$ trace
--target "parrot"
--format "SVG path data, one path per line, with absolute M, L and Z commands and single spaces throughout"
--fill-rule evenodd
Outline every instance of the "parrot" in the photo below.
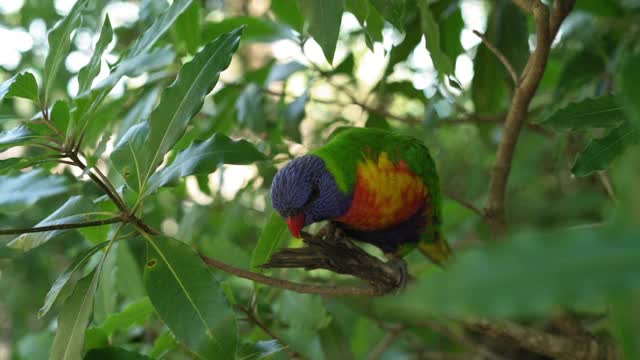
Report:
M 452 253 L 441 231 L 442 219 L 440 186 L 435 164 L 426 146 L 418 139 L 386 130 L 371 128 L 345 127 L 335 131 L 324 145 L 306 154 L 290 161 L 276 173 L 271 185 L 271 201 L 275 210 L 284 218 L 292 235 L 298 239 L 304 226 L 327 220 L 331 222 L 349 238 L 376 246 L 391 260 L 402 261 L 406 275 L 406 263 L 401 259 L 416 247 L 436 265 L 443 266 Z

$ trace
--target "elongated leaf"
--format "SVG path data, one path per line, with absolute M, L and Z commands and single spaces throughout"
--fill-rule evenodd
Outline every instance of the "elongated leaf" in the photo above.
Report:
M 345 0 L 345 10 L 351 12 L 358 20 L 363 27 L 369 15 L 370 7 L 368 0 Z
M 175 55 L 174 52 L 167 47 L 155 49 L 149 52 L 145 52 L 137 55 L 128 57 L 118 65 L 110 75 L 98 83 L 92 90 L 93 93 L 99 93 L 100 90 L 106 91 L 110 91 L 120 79 L 124 76 L 134 77 L 142 74 L 145 72 L 162 68 L 172 63 Z
M 38 169 L 16 176 L 0 176 L 0 189 L 3 189 L 0 193 L 0 212 L 12 211 L 32 205 L 40 199 L 57 195 L 67 190 L 65 178 L 60 176 L 47 175 L 44 171 Z
M 571 172 L 576 176 L 585 176 L 597 171 L 605 169 L 630 146 L 640 144 L 640 130 L 629 122 L 625 122 L 615 128 L 611 129 L 604 137 L 591 140 L 583 151 L 579 153 Z
M 70 47 L 72 31 L 77 28 L 80 22 L 80 17 L 83 10 L 90 2 L 87 0 L 79 0 L 74 5 L 68 14 L 52 28 L 48 35 L 49 51 L 46 58 L 44 68 L 44 99 L 45 105 L 49 100 L 49 95 L 53 87 L 60 66 L 68 54 Z
M 327 325 L 330 319 L 323 303 L 322 298 L 316 295 L 297 293 L 289 290 L 283 292 L 274 305 L 274 310 L 278 317 L 284 322 L 288 324 L 290 328 L 297 330 L 319 330 Z
M 208 94 L 216 83 L 220 72 L 229 65 L 233 53 L 237 49 L 242 31 L 241 27 L 228 34 L 223 35 L 208 44 L 188 63 L 184 65 L 173 85 L 164 91 L 159 104 L 152 113 L 148 125 L 148 132 L 141 126 L 131 128 L 129 132 L 136 131 L 135 135 L 125 136 L 119 143 L 111 156 L 114 164 L 129 186 L 139 193 L 144 193 L 143 189 L 147 181 L 168 152 L 182 136 L 189 122 L 201 108 L 204 96 Z M 133 163 L 136 169 L 132 169 Z
M 309 97 L 308 93 L 305 93 L 286 106 L 282 112 L 282 117 L 284 121 L 284 134 L 293 140 L 300 143 L 302 141 L 299 127 L 301 122 L 305 116 L 305 107 L 308 101 Z
M 154 106 L 160 93 L 160 89 L 156 88 L 152 88 L 140 98 L 134 106 L 127 112 L 119 126 L 117 138 L 118 140 L 122 138 L 130 128 L 144 120 L 146 120 L 153 109 Z
M 325 57 L 330 65 L 333 61 L 334 55 L 338 38 L 344 7 L 344 0 L 326 0 L 322 1 L 308 0 L 301 0 L 301 5 L 303 13 L 308 21 L 307 33 L 319 44 L 323 51 Z
M 287 226 L 284 220 L 277 212 L 273 212 L 264 228 L 256 246 L 252 253 L 250 264 L 252 271 L 261 271 L 260 266 L 268 261 L 282 239 L 288 236 Z
M 185 44 L 187 51 L 191 54 L 196 53 L 200 44 L 200 36 L 201 32 L 200 27 L 200 5 L 198 1 L 194 1 L 178 18 L 175 25 L 176 34 L 181 43 Z
M 161 14 L 148 30 L 144 32 L 142 36 L 136 42 L 127 56 L 127 58 L 132 58 L 149 51 L 154 44 L 168 31 L 177 19 L 191 4 L 193 0 L 175 0 L 172 4 L 166 11 Z
M 47 313 L 56 301 L 63 289 L 73 285 L 74 283 L 73 279 L 74 275 L 78 275 L 83 265 L 87 263 L 91 257 L 107 245 L 109 243 L 105 241 L 86 250 L 77 256 L 74 259 L 67 269 L 64 270 L 58 277 L 46 295 L 44 305 L 38 310 L 38 317 L 40 318 L 47 314 Z
M 203 26 L 202 37 L 204 42 L 208 42 L 219 36 L 232 31 L 241 26 L 247 26 L 243 32 L 243 41 L 252 42 L 271 42 L 284 39 L 295 39 L 296 37 L 293 31 L 287 27 L 277 22 L 261 18 L 249 16 L 239 16 L 225 19 L 219 22 L 208 22 Z
M 81 94 L 90 89 L 93 81 L 100 71 L 101 61 L 102 56 L 107 47 L 111 43 L 113 36 L 113 32 L 108 15 L 106 14 L 99 38 L 95 46 L 94 52 L 87 65 L 80 69 L 78 76 L 79 87 L 78 94 Z
M 66 132 L 69 125 L 70 119 L 70 110 L 69 106 L 67 102 L 63 100 L 57 100 L 51 110 L 51 120 L 57 129 L 64 133 Z
M 17 74 L 0 85 L 0 101 L 6 97 L 17 97 L 31 100 L 37 103 L 39 102 L 38 87 L 36 80 L 32 73 L 27 72 Z
M 104 347 L 106 348 L 93 349 L 85 355 L 84 360 L 151 360 L 151 358 L 142 354 L 120 348 L 114 347 Z
M 426 40 L 426 48 L 430 53 L 435 69 L 441 74 L 451 74 L 453 71 L 453 66 L 451 60 L 442 50 L 440 46 L 440 33 L 439 26 L 433 15 L 433 14 L 426 0 L 418 0 L 418 6 L 420 11 L 421 21 L 421 27 Z
M 400 31 L 404 30 L 405 2 L 405 0 L 370 0 L 370 2 L 380 13 L 383 17 L 397 29 Z
M 89 199 L 81 196 L 73 196 L 67 200 L 64 204 L 53 213 L 34 226 L 36 227 L 67 224 L 88 221 L 96 219 L 95 213 L 96 209 Z M 10 242 L 7 246 L 24 251 L 30 250 L 43 244 L 53 238 L 65 232 L 70 231 L 69 228 L 64 230 L 56 230 L 33 233 L 26 233 L 19 236 Z
M 640 103 L 638 100 L 638 96 L 640 89 L 640 69 L 638 69 L 638 63 L 640 60 L 640 52 L 637 48 L 635 52 L 629 52 L 624 58 L 620 67 L 618 79 L 621 91 L 620 95 L 621 101 L 631 121 L 635 127 L 640 128 Z
M 168 352 L 176 348 L 178 345 L 173 335 L 170 331 L 166 331 L 161 334 L 156 339 L 152 347 L 149 352 L 149 355 L 156 359 L 160 359 Z
M 0 151 L 10 147 L 19 145 L 26 142 L 34 137 L 28 127 L 24 126 L 21 126 L 8 130 L 0 132 Z
M 290 26 L 295 30 L 301 34 L 303 29 L 304 23 L 304 18 L 303 18 L 298 0 L 282 0 L 278 1 L 271 1 L 271 10 L 278 19 Z
M 60 313 L 58 320 L 58 328 L 56 334 L 50 353 L 50 359 L 55 360 L 78 360 L 82 358 L 83 349 L 85 338 L 85 331 L 90 319 L 92 311 L 94 298 L 99 276 L 99 271 L 94 271 L 79 281 L 71 296 L 66 301 Z
M 96 323 L 104 322 L 108 316 L 116 311 L 117 295 L 117 280 L 116 276 L 117 268 L 117 247 L 119 247 L 120 243 L 113 243 L 109 253 L 102 259 L 101 271 L 97 289 L 96 290 L 93 313 L 93 318 Z
M 237 341 L 237 331 L 233 311 L 227 302 L 219 284 L 212 273 L 201 260 L 196 252 L 183 243 L 175 239 L 164 237 L 147 237 L 148 255 L 144 277 L 147 293 L 158 314 L 180 342 L 187 346 L 192 352 L 205 359 L 216 358 L 234 358 Z
M 273 82 L 285 80 L 295 73 L 304 70 L 308 67 L 296 61 L 292 61 L 287 63 L 282 64 L 278 64 L 272 67 L 266 80 L 266 84 L 269 84 Z
M 194 142 L 186 149 L 179 153 L 173 163 L 156 173 L 150 178 L 145 195 L 148 195 L 160 187 L 175 181 L 180 178 L 190 175 L 207 174 L 214 172 L 221 164 L 248 164 L 266 159 L 265 155 L 258 151 L 254 145 L 244 140 L 235 141 L 222 134 L 215 134 L 210 138 L 203 142 Z
M 319 331 L 320 339 L 322 345 L 322 349 L 326 359 L 335 359 L 354 360 L 356 359 L 351 349 L 350 338 L 346 336 L 334 319 L 330 324 Z
M 153 313 L 153 307 L 148 297 L 144 297 L 137 301 L 130 304 L 119 313 L 110 314 L 99 327 L 107 336 L 111 336 L 117 331 L 124 331 L 135 325 L 142 325 Z
M 626 119 L 626 115 L 622 106 L 618 103 L 618 99 L 612 95 L 607 95 L 593 99 L 588 98 L 576 103 L 569 104 L 568 106 L 557 111 L 544 120 L 543 124 L 558 129 L 578 129 L 601 128 L 609 128 L 618 126 Z
M 135 258 L 129 246 L 129 242 L 121 242 L 117 249 L 117 279 L 118 291 L 128 299 L 136 300 L 146 296 L 142 275 L 142 270 Z

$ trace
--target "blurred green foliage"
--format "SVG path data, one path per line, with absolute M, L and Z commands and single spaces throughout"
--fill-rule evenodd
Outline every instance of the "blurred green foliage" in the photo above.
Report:
M 518 144 L 509 180 L 507 209 L 508 233 L 496 240 L 480 215 L 455 199 L 463 199 L 479 208 L 484 204 L 495 154 L 514 87 L 507 70 L 471 31 L 481 31 L 521 72 L 535 42 L 533 20 L 509 0 L 346 0 L 140 1 L 80 0 L 76 2 L 31 0 L 0 8 L 0 230 L 105 221 L 102 226 L 0 236 L 0 355 L 10 353 L 10 359 L 263 359 L 408 359 L 440 354 L 474 357 L 480 348 L 511 357 L 504 344 L 473 344 L 476 338 L 450 317 L 482 316 L 508 318 L 545 328 L 564 310 L 599 319 L 583 324 L 590 332 L 611 335 L 627 360 L 640 355 L 638 304 L 640 300 L 640 195 L 638 191 L 640 126 L 640 6 L 633 0 L 581 0 L 562 26 Z M 345 125 L 376 127 L 413 135 L 428 144 L 437 164 L 444 193 L 444 231 L 458 253 L 450 267 L 441 272 L 415 253 L 406 257 L 415 280 L 403 294 L 376 299 L 329 298 L 286 291 L 255 283 L 204 266 L 199 253 L 254 272 L 277 247 L 301 245 L 290 237 L 281 218 L 270 209 L 269 188 L 278 166 L 321 144 L 335 128 Z M 304 282 L 339 283 L 347 279 L 324 271 L 278 270 L 271 275 Z M 133 225 L 114 224 L 125 207 L 165 236 L 140 236 Z M 100 187 L 90 176 L 107 179 L 113 188 Z M 122 203 L 113 203 L 104 190 L 119 194 Z

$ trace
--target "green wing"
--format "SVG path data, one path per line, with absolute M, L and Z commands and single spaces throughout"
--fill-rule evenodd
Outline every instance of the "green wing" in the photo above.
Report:
M 428 219 L 428 230 L 418 246 L 421 251 L 436 263 L 442 264 L 450 255 L 450 249 L 441 233 L 442 215 L 441 194 L 438 176 L 434 161 L 425 145 L 417 139 L 383 130 L 378 129 L 345 127 L 337 129 L 329 139 L 328 144 L 311 153 L 319 156 L 325 160 L 326 166 L 333 174 L 341 190 L 345 193 L 350 193 L 355 186 L 358 162 L 367 156 L 376 156 L 385 151 L 393 162 L 404 161 L 414 173 L 422 179 L 429 190 L 431 202 L 430 215 Z

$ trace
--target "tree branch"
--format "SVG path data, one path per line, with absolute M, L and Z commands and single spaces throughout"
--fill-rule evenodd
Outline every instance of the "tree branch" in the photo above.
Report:
M 48 231 L 61 230 L 81 228 L 90 227 L 100 226 L 122 222 L 121 217 L 113 217 L 108 219 L 91 221 L 75 223 L 61 224 L 37 227 L 26 228 L 12 229 L 8 229 L 0 230 L 0 235 L 16 235 L 28 233 L 46 232 Z
M 519 79 L 516 70 L 510 62 L 502 52 L 487 39 L 485 35 L 473 29 L 473 33 L 480 38 L 485 45 L 503 64 L 513 80 L 514 86 L 518 86 Z
M 536 92 L 545 70 L 549 55 L 552 42 L 555 35 L 554 29 L 559 26 L 573 6 L 574 0 L 555 0 L 564 4 L 555 6 L 553 16 L 554 28 L 551 28 L 549 10 L 546 5 L 537 0 L 515 0 L 517 5 L 533 14 L 535 20 L 537 39 L 536 48 L 530 56 L 518 86 L 516 86 L 511 105 L 506 117 L 502 140 L 498 148 L 496 159 L 492 172 L 489 189 L 489 195 L 486 210 L 486 214 L 494 233 L 499 234 L 505 230 L 505 193 L 515 149 L 521 129 L 527 117 L 529 104 Z
M 314 285 L 299 283 L 277 278 L 266 276 L 261 274 L 238 268 L 220 261 L 201 254 L 200 256 L 205 263 L 210 266 L 239 277 L 258 282 L 267 285 L 300 293 L 315 294 L 330 296 L 378 296 L 383 295 L 379 291 L 372 287 L 339 286 L 325 285 Z
M 597 339 L 590 337 L 574 337 L 560 336 L 521 326 L 517 324 L 505 321 L 500 321 L 475 320 L 465 322 L 465 326 L 472 331 L 477 332 L 498 340 L 503 340 L 508 339 L 526 350 L 555 359 L 562 360 L 614 360 L 618 358 L 616 350 L 611 342 Z

